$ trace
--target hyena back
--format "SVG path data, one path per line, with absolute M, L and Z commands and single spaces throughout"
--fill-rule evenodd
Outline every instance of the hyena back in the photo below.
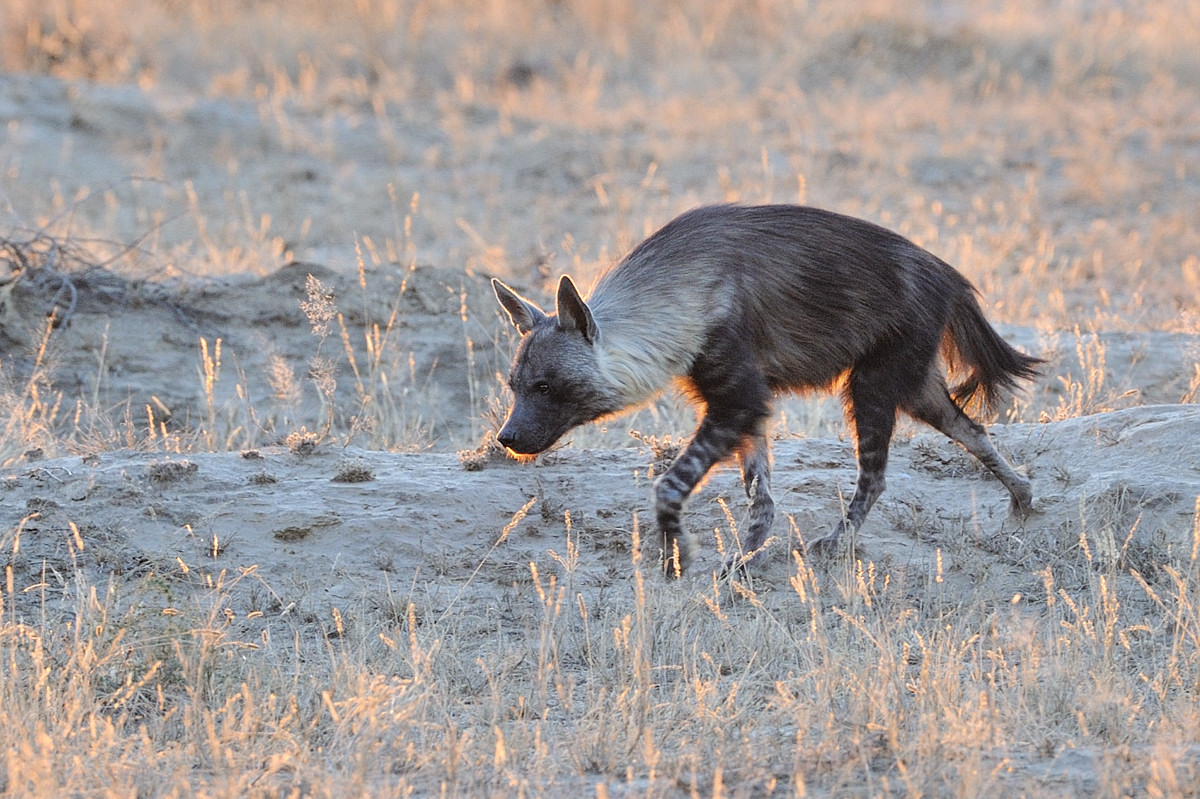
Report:
M 752 514 L 740 557 L 732 556 L 726 568 L 742 567 L 764 545 L 774 516 L 765 425 L 775 393 L 827 388 L 841 382 L 857 444 L 858 478 L 853 497 L 833 532 L 814 544 L 828 548 L 846 531 L 858 529 L 885 486 L 886 465 L 897 409 L 942 431 L 983 462 L 1008 489 L 1014 511 L 1025 513 L 1032 505 L 1031 485 L 995 450 L 983 427 L 962 411 L 974 398 L 989 406 L 1020 379 L 1034 377 L 1039 360 L 1012 349 L 985 320 L 971 284 L 949 265 L 901 236 L 869 222 L 810 207 L 718 205 L 690 210 L 661 228 L 600 277 L 586 302 L 567 275 L 559 282 L 555 313 L 548 313 L 495 279 L 493 290 L 522 337 L 509 378 L 515 403 L 497 438 L 507 448 L 522 455 L 541 452 L 578 425 L 645 403 L 678 377 L 705 409 L 691 442 L 655 484 L 656 511 L 667 574 L 680 575 L 693 557 L 693 542 L 680 525 L 683 502 L 715 464 L 737 453 Z M 947 388 L 942 359 L 953 373 L 966 373 L 954 389 Z

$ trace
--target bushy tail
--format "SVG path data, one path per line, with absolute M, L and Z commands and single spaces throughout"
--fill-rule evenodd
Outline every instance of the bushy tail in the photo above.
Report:
M 944 350 L 952 375 L 969 368 L 966 378 L 950 389 L 956 404 L 964 409 L 980 401 L 985 410 L 991 411 L 995 409 L 1001 396 L 1015 389 L 1018 379 L 1031 379 L 1039 373 L 1037 367 L 1044 360 L 1021 353 L 1005 342 L 985 318 L 972 289 L 968 289 L 961 294 L 952 311 L 948 326 Z

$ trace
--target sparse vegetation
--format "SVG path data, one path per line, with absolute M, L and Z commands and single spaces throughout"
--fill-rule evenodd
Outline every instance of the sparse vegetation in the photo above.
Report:
M 1200 391 L 1200 59 L 1200 6 L 1181 0 L 1141 3 L 666 2 L 662 0 L 257 2 L 10 0 L 0 8 L 0 507 L 1 792 L 7 795 L 272 796 L 1190 796 L 1200 791 L 1200 489 L 1196 416 L 1184 408 Z M 690 408 L 671 395 L 630 416 L 574 432 L 570 445 L 532 464 L 512 465 L 493 440 L 513 336 L 497 315 L 485 276 L 497 273 L 542 300 L 561 271 L 588 280 L 651 230 L 687 207 L 718 200 L 807 202 L 883 222 L 944 257 L 977 283 L 990 315 L 1019 346 L 1051 358 L 1043 381 L 1006 408 L 997 445 L 1033 470 L 1038 516 L 1017 526 L 967 457 L 926 430 L 904 429 L 879 515 L 839 558 L 811 563 L 801 546 L 835 510 L 854 473 L 837 398 L 806 397 L 779 405 L 775 472 L 781 512 L 762 572 L 744 581 L 665 583 L 653 560 L 649 487 L 695 424 Z M 688 513 L 714 564 L 736 542 L 742 493 L 733 469 L 717 475 Z
M 173 482 L 194 474 L 198 471 L 198 465 L 187 460 L 163 460 L 150 463 L 147 467 L 147 475 L 153 481 L 159 483 L 166 483 Z
M 360 458 L 351 458 L 339 464 L 332 479 L 333 482 L 352 483 L 370 482 L 375 479 L 374 471 L 370 465 Z

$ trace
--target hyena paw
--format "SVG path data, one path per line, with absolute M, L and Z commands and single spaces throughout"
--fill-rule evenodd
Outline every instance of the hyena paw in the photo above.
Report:
M 688 535 L 681 535 L 668 541 L 664 541 L 661 564 L 664 574 L 669 578 L 676 578 L 683 575 L 693 560 L 693 546 Z
M 1030 469 L 1026 463 L 1015 467 L 1016 478 L 1004 481 L 1010 493 L 1010 513 L 1019 518 L 1024 518 L 1034 512 L 1034 500 Z
M 805 553 L 811 556 L 827 556 L 836 552 L 840 538 L 839 533 L 836 531 L 806 542 L 805 543 Z
M 1024 519 L 1035 513 L 1032 491 L 1025 491 L 1019 495 L 1015 493 L 1011 496 L 1009 508 L 1011 515 L 1019 519 Z
M 758 564 L 763 558 L 765 551 L 773 544 L 777 542 L 776 538 L 772 537 L 765 542 L 747 551 L 735 553 L 727 557 L 720 574 L 721 579 L 730 577 L 739 578 L 745 578 L 752 572 L 751 564 Z
M 750 570 L 748 566 L 750 558 L 742 556 L 732 556 L 726 559 L 718 578 L 722 580 L 731 579 L 743 579 L 748 576 Z
M 805 554 L 811 557 L 828 558 L 855 547 L 854 536 L 851 529 L 839 524 L 832 532 L 809 541 L 805 542 Z

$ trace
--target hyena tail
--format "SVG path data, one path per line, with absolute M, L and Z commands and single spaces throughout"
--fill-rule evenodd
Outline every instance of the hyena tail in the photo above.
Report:
M 984 316 L 972 288 L 968 286 L 960 295 L 953 306 L 947 329 L 944 351 L 952 373 L 970 369 L 965 378 L 951 389 L 951 395 L 958 406 L 963 409 L 979 401 L 986 411 L 993 411 L 1002 396 L 1016 387 L 1018 379 L 1029 379 L 1036 376 L 1041 359 L 1021 353 L 1004 341 Z

